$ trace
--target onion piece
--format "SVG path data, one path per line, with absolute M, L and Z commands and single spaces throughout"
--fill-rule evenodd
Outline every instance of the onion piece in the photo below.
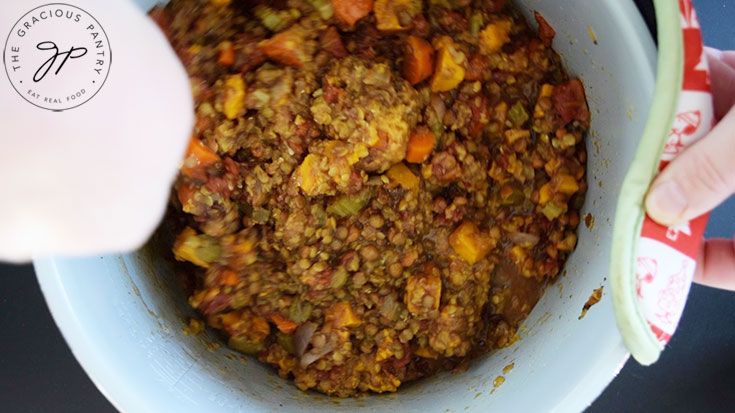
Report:
M 444 102 L 441 97 L 437 94 L 432 94 L 430 100 L 430 105 L 434 110 L 439 120 L 442 121 L 446 112 L 446 106 Z
M 300 325 L 294 332 L 293 337 L 294 348 L 296 353 L 299 357 L 303 356 L 306 349 L 313 335 L 317 331 L 318 325 L 312 322 L 305 322 Z
M 326 344 L 320 348 L 318 352 L 311 351 L 303 355 L 300 360 L 300 367 L 305 368 L 327 354 L 333 351 L 336 347 L 337 341 L 333 335 Z
M 536 245 L 540 241 L 540 237 L 538 235 L 522 232 L 512 232 L 508 234 L 509 239 L 515 244 L 525 247 L 532 247 Z

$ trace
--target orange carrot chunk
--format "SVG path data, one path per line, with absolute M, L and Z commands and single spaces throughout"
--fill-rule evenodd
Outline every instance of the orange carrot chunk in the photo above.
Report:
M 280 331 L 286 334 L 290 334 L 294 332 L 294 330 L 298 327 L 297 323 L 291 320 L 285 318 L 275 313 L 270 315 L 270 319 L 276 326 Z
M 229 41 L 225 41 L 219 44 L 219 49 L 218 64 L 224 66 L 230 66 L 234 64 L 235 56 L 235 51 L 233 43 Z
M 191 176 L 206 167 L 220 161 L 220 157 L 213 151 L 203 144 L 199 139 L 192 137 L 189 144 L 186 157 L 180 171 L 185 175 Z
M 357 21 L 366 16 L 373 10 L 373 0 L 331 0 L 333 10 L 337 17 L 352 27 Z
M 425 126 L 419 126 L 412 134 L 409 140 L 407 152 L 405 158 L 407 162 L 414 163 L 421 163 L 427 160 L 433 151 L 436 139 L 432 131 Z
M 305 49 L 305 40 L 302 32 L 297 26 L 277 34 L 272 37 L 261 42 L 260 45 L 262 52 L 271 59 L 284 64 L 297 67 L 301 67 L 308 59 Z
M 182 206 L 183 212 L 187 212 L 192 208 L 191 204 L 195 195 L 199 190 L 198 188 L 188 185 L 183 184 L 178 187 L 177 192 L 177 196 Z
M 403 68 L 403 74 L 404 78 L 414 85 L 429 77 L 433 72 L 433 65 L 434 51 L 430 43 L 419 37 L 412 35 L 407 38 Z
M 228 286 L 233 287 L 237 286 L 240 281 L 240 278 L 236 272 L 230 269 L 224 270 L 219 279 L 219 284 L 222 286 Z

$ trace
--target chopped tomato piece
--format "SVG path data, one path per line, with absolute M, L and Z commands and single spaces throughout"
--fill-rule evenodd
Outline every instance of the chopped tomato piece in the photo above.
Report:
M 332 0 L 332 6 L 337 17 L 352 27 L 357 21 L 366 16 L 373 10 L 373 0 Z
M 574 120 L 580 121 L 584 127 L 589 127 L 590 117 L 590 113 L 586 101 L 584 87 L 581 81 L 575 78 L 558 85 L 553 88 L 552 97 L 555 109 L 561 120 L 564 125 Z
M 347 56 L 347 51 L 338 32 L 336 28 L 332 26 L 325 30 L 320 39 L 321 48 L 331 54 L 335 57 L 340 58 Z
M 480 81 L 484 80 L 491 75 L 490 67 L 490 63 L 485 57 L 478 53 L 475 53 L 470 56 L 467 67 L 465 79 L 472 81 L 480 80 Z
M 538 24 L 538 31 L 539 37 L 544 45 L 551 46 L 552 41 L 555 35 L 555 31 L 548 23 L 542 15 L 538 11 L 534 11 L 534 17 Z
M 295 26 L 287 30 L 277 34 L 272 37 L 261 42 L 260 45 L 263 52 L 270 58 L 276 61 L 290 66 L 301 67 L 307 61 L 308 57 L 304 49 L 305 40 L 302 31 Z

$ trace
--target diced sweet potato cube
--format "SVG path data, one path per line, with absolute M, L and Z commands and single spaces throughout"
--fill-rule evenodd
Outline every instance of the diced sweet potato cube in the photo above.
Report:
M 313 195 L 314 191 L 317 187 L 318 171 L 316 163 L 318 162 L 318 158 L 314 154 L 310 154 L 305 157 L 302 163 L 297 169 L 296 174 L 298 183 L 302 190 L 308 195 Z
M 488 235 L 481 233 L 477 226 L 472 221 L 465 221 L 449 236 L 449 244 L 460 257 L 472 265 L 480 260 L 488 254 L 492 246 Z
M 551 200 L 552 191 L 550 182 L 549 182 L 545 184 L 539 189 L 539 204 L 543 205 L 547 203 Z
M 505 101 L 501 101 L 494 107 L 493 112 L 493 119 L 500 123 L 502 125 L 504 125 L 506 120 L 509 107 Z
M 480 40 L 479 44 L 481 53 L 486 54 L 490 54 L 496 52 L 501 49 L 504 44 L 510 41 L 509 35 L 512 24 L 509 20 L 501 20 L 488 24 L 480 33 Z
M 221 254 L 221 248 L 216 239 L 210 237 L 205 235 L 200 235 L 192 228 L 186 227 L 177 237 L 174 243 L 173 250 L 175 258 L 180 261 L 188 261 L 196 265 L 207 268 L 213 263 L 218 260 Z
M 510 254 L 513 261 L 515 263 L 521 268 L 524 261 L 525 261 L 528 255 L 526 249 L 518 245 L 515 245 L 510 250 Z
M 244 114 L 245 110 L 245 86 L 244 81 L 241 75 L 239 74 L 229 76 L 225 82 L 225 95 L 223 105 L 223 112 L 228 119 L 234 119 Z
M 422 347 L 413 352 L 414 355 L 424 358 L 434 359 L 438 358 L 438 354 L 432 349 L 428 347 Z
M 392 344 L 396 341 L 391 337 L 384 330 L 377 334 L 381 337 L 378 337 L 379 342 L 375 360 L 379 362 L 387 359 L 394 355 L 395 353 L 392 348 Z
M 405 189 L 411 191 L 415 191 L 419 189 L 419 179 L 404 163 L 397 163 L 390 168 L 386 174 L 390 180 L 396 183 Z
M 385 31 L 395 31 L 406 30 L 410 26 L 402 26 L 399 17 L 399 13 L 406 13 L 410 18 L 421 12 L 422 6 L 422 1 L 418 0 L 375 0 L 374 11 L 376 17 L 378 30 Z
M 543 84 L 540 89 L 538 97 L 540 98 L 547 97 L 551 97 L 553 93 L 554 86 L 550 84 Z
M 571 195 L 575 193 L 579 190 L 579 185 L 577 181 L 573 176 L 566 174 L 559 174 L 552 178 L 552 186 L 559 192 L 567 195 Z
M 270 331 L 270 327 L 265 319 L 261 317 L 254 317 L 252 321 L 252 325 L 251 330 L 256 337 L 260 340 L 264 340 L 269 335 Z
M 458 61 L 460 58 L 460 53 L 455 50 L 453 46 L 449 45 L 439 49 L 437 56 L 435 69 L 433 77 L 431 81 L 431 87 L 432 91 L 437 92 L 449 91 L 457 87 L 463 80 L 465 76 L 465 69 Z
M 356 327 L 362 324 L 362 320 L 354 312 L 349 302 L 345 301 L 334 303 L 326 312 L 325 319 L 333 324 L 337 328 Z
M 231 312 L 215 315 L 222 327 L 232 336 L 242 336 L 247 337 L 250 341 L 258 343 L 263 343 L 270 333 L 270 327 L 266 319 L 256 315 L 249 311 L 233 311 Z
M 506 138 L 510 144 L 514 143 L 518 139 L 530 137 L 530 132 L 529 130 L 521 129 L 508 129 L 510 130 L 506 130 L 505 135 Z
M 549 84 L 543 84 L 540 89 L 539 92 L 536 104 L 534 108 L 534 119 L 544 118 L 545 112 L 540 103 L 541 99 L 551 98 L 553 91 L 554 87 Z

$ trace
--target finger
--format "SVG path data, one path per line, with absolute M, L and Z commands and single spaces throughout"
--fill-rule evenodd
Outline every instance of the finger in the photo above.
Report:
M 731 50 L 720 50 L 712 47 L 705 46 L 704 51 L 709 57 L 713 57 L 719 60 L 729 66 L 735 69 L 735 51 Z
M 716 288 L 731 290 L 735 290 L 735 246 L 732 239 L 710 239 L 705 242 L 699 256 L 698 265 L 694 277 L 694 281 L 700 284 Z
M 735 102 L 735 69 L 716 57 L 716 54 L 708 50 L 706 54 L 708 59 L 710 70 L 711 85 L 713 93 L 713 100 L 715 112 L 715 119 L 720 120 L 730 110 Z M 735 58 L 732 62 L 735 63 Z
M 735 111 L 730 111 L 705 138 L 695 143 L 678 156 L 671 164 L 664 169 L 654 181 L 645 200 L 645 208 L 651 218 L 660 224 L 669 226 L 692 219 L 714 208 L 735 191 Z
M 719 49 L 707 46 L 704 46 L 703 51 L 709 56 L 710 56 L 714 57 L 721 60 L 722 54 L 725 52 Z
M 735 68 L 735 51 L 721 51 L 720 57 L 719 57 L 722 62 L 726 64 L 732 68 Z

